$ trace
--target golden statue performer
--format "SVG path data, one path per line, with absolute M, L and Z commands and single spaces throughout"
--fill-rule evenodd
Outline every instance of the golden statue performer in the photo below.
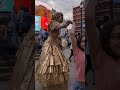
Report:
M 52 17 L 52 19 L 49 25 L 49 36 L 47 40 L 45 42 L 42 49 L 42 52 L 40 56 L 39 65 L 37 66 L 36 73 L 36 78 L 43 86 L 43 90 L 68 90 L 68 74 L 69 70 L 68 65 L 68 61 L 64 55 L 62 51 L 59 34 L 60 34 L 60 29 L 65 28 L 70 24 L 71 24 L 73 23 L 69 20 L 65 22 L 63 22 L 63 14 L 58 12 Z
M 16 63 L 13 70 L 12 76 L 10 82 L 10 89 L 8 90 L 34 90 L 35 85 L 34 84 L 34 75 L 35 77 L 34 68 L 34 62 L 35 64 L 34 56 L 34 42 L 35 44 L 34 35 L 35 29 L 34 25 L 33 25 L 25 37 L 18 50 L 16 55 L 17 59 Z

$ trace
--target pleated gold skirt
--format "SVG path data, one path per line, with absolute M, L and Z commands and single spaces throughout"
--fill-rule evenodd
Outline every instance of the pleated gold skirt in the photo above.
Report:
M 51 41 L 54 41 L 50 39 L 52 38 L 48 38 L 48 39 L 43 46 L 42 51 L 39 62 L 39 65 L 37 66 L 36 73 L 36 78 L 39 82 L 43 84 L 44 90 L 68 90 L 67 88 L 68 84 L 67 86 L 68 82 L 68 71 L 69 73 L 68 65 L 68 61 L 64 55 L 59 45 L 59 43 L 55 43 Z

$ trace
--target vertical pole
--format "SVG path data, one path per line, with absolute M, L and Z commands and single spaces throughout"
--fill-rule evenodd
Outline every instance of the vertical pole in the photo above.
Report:
M 82 33 L 82 7 L 81 9 L 81 35 Z

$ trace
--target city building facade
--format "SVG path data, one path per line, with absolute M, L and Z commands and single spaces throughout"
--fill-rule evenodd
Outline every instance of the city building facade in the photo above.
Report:
M 120 18 L 120 0 L 97 0 L 96 3 L 96 20 L 103 20 L 104 16 L 108 16 L 111 20 L 112 19 Z
M 82 1 L 80 5 L 73 8 L 73 20 L 76 24 L 76 32 L 81 32 L 79 33 L 83 32 L 84 34 L 85 30 L 85 3 L 83 2 Z M 82 8 L 81 6 L 82 4 Z M 81 26 L 82 26 L 82 27 L 81 28 Z

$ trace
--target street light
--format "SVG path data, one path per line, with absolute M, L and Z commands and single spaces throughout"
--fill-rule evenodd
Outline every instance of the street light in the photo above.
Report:
M 80 8 L 81 14 L 81 35 L 82 33 L 82 14 L 83 4 L 83 0 L 80 4 Z

